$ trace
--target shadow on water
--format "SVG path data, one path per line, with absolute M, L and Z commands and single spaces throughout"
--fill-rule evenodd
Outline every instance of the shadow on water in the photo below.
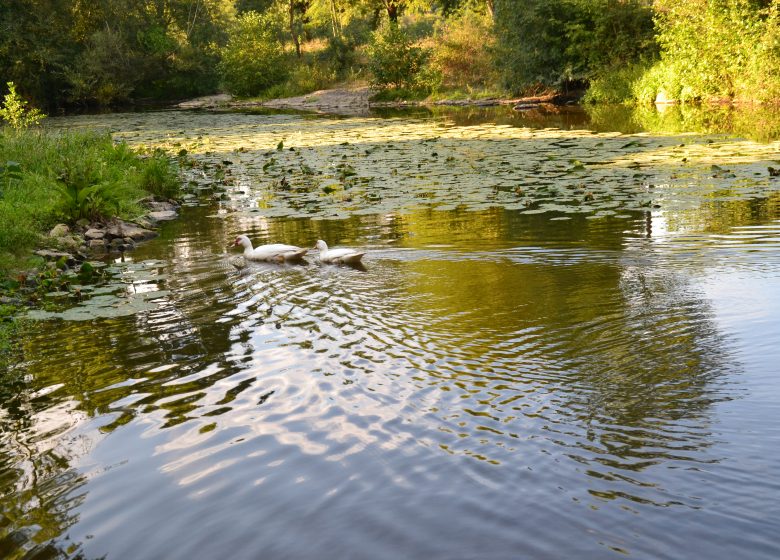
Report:
M 112 266 L 111 284 L 121 285 L 121 294 L 153 294 L 148 307 L 134 314 L 77 321 L 50 320 L 32 324 L 25 338 L 25 391 L 4 404 L 2 415 L 2 549 L 9 558 L 22 558 L 42 547 L 59 547 L 50 556 L 204 558 L 226 553 L 233 558 L 314 558 L 326 549 L 333 558 L 599 558 L 607 551 L 662 558 L 678 557 L 692 539 L 705 554 L 750 550 L 755 558 L 770 558 L 775 547 L 770 524 L 753 519 L 748 508 L 771 520 L 773 481 L 744 479 L 723 449 L 736 437 L 725 428 L 721 408 L 746 396 L 739 380 L 747 374 L 740 343 L 722 326 L 707 278 L 728 282 L 732 274 L 773 278 L 780 255 L 780 208 L 776 191 L 758 197 L 690 195 L 697 204 L 657 209 L 651 205 L 599 216 L 556 209 L 540 214 L 501 206 L 435 205 L 427 197 L 405 197 L 382 211 L 351 213 L 341 219 L 297 214 L 275 217 L 256 210 L 277 177 L 262 168 L 279 135 L 274 130 L 265 147 L 247 151 L 229 200 L 185 207 L 181 220 L 165 225 L 161 236 Z M 364 271 L 318 264 L 315 257 L 299 267 L 254 264 L 238 269 L 230 263 L 236 234 L 309 246 L 317 239 L 368 248 Z M 326 195 L 283 191 L 272 194 L 289 205 L 334 204 Z M 262 136 L 263 121 L 242 130 L 230 115 L 227 134 Z M 215 141 L 202 149 L 213 162 L 236 156 Z M 464 191 L 491 197 L 494 185 L 459 183 Z M 187 125 L 167 116 L 153 121 L 173 133 Z M 588 152 L 599 140 L 584 138 L 569 149 Z M 527 154 L 545 145 L 524 139 Z M 777 339 L 776 321 L 762 335 Z M 362 151 L 376 144 L 353 142 Z M 469 150 L 489 151 L 474 141 Z
M 765 142 L 780 139 L 780 110 L 777 106 L 755 105 L 730 106 L 726 105 L 676 105 L 662 106 L 586 105 L 568 105 L 562 106 L 543 104 L 538 106 L 522 110 L 514 110 L 511 105 L 492 107 L 455 107 L 439 106 L 375 109 L 372 113 L 385 118 L 404 117 L 435 120 L 446 120 L 458 126 L 480 125 L 489 122 L 498 125 L 537 128 L 557 128 L 563 130 L 574 130 L 585 129 L 597 132 L 619 132 L 629 134 L 641 132 L 671 134 L 691 133 L 706 134 L 728 134 Z

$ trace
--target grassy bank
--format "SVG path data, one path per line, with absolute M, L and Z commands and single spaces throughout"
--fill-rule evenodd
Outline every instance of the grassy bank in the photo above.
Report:
M 35 288 L 26 287 L 23 272 L 43 265 L 42 259 L 34 256 L 34 249 L 51 244 L 46 235 L 57 223 L 85 224 L 117 217 L 131 219 L 145 213 L 141 202 L 148 197 L 169 198 L 178 194 L 179 180 L 170 160 L 162 153 L 140 155 L 124 144 L 115 144 L 109 135 L 90 132 L 58 132 L 35 129 L 17 130 L 8 127 L 0 129 L 0 393 L 9 389 L 14 381 L 7 368 L 16 358 L 16 340 L 21 327 L 18 311 L 26 299 L 35 297 Z M 58 273 L 55 268 L 39 271 L 37 285 L 43 289 L 51 283 Z
M 32 266 L 31 255 L 51 227 L 58 223 L 74 224 L 80 220 L 99 221 L 115 216 L 131 219 L 144 212 L 139 202 L 150 196 L 169 198 L 176 194 L 179 186 L 177 176 L 165 154 L 139 155 L 123 144 L 114 144 L 109 135 L 86 132 L 58 132 L 34 129 L 16 131 L 6 128 L 0 131 L 0 277 L 7 278 L 15 271 Z

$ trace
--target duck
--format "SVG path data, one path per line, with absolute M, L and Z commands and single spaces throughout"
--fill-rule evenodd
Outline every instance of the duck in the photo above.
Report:
M 360 252 L 354 249 L 348 248 L 328 249 L 328 246 L 326 242 L 322 240 L 318 240 L 315 247 L 319 252 L 319 258 L 322 263 L 345 264 L 359 264 L 365 252 Z
M 249 260 L 274 262 L 299 261 L 304 257 L 308 250 L 297 246 L 282 244 L 270 244 L 264 245 L 254 248 L 250 239 L 245 235 L 240 235 L 235 239 L 234 246 L 242 246 L 244 249 L 244 257 Z

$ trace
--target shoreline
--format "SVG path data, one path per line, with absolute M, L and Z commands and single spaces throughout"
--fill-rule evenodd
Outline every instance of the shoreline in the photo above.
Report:
M 306 95 L 260 101 L 247 101 L 237 100 L 228 94 L 222 94 L 200 97 L 175 104 L 173 108 L 185 110 L 200 109 L 208 110 L 254 108 L 285 109 L 349 116 L 367 116 L 375 109 L 442 106 L 463 107 L 484 107 L 512 105 L 514 110 L 523 110 L 535 108 L 544 105 L 572 105 L 578 102 L 580 95 L 566 95 L 557 93 L 535 96 L 512 98 L 495 98 L 427 101 L 420 100 L 374 101 L 370 99 L 374 93 L 367 85 L 356 88 L 336 88 L 316 91 Z

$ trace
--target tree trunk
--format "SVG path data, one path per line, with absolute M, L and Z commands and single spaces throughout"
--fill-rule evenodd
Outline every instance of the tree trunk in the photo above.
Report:
M 393 0 L 385 0 L 385 4 L 388 16 L 390 22 L 397 23 L 398 19 L 398 7 L 397 3 Z
M 297 57 L 301 59 L 301 52 L 300 41 L 297 33 L 295 27 L 295 16 L 296 0 L 290 0 L 289 5 L 289 26 L 293 43 L 295 47 Z
M 331 15 L 333 36 L 337 38 L 341 38 L 342 32 L 341 24 L 336 4 L 336 0 L 330 0 L 330 11 Z

